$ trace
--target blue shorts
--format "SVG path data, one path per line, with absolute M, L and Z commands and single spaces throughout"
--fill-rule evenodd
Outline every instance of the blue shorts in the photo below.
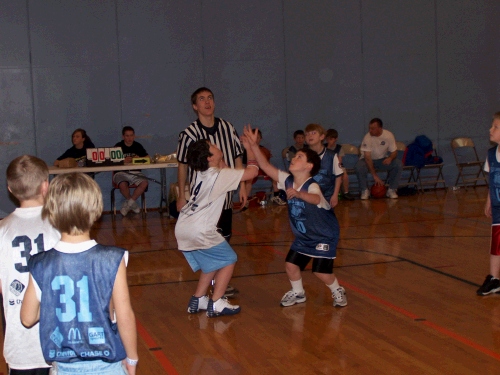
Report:
M 83 361 L 67 363 L 59 362 L 52 362 L 54 369 L 57 369 L 57 375 L 81 375 L 85 374 L 90 375 L 126 375 L 127 373 L 124 369 L 121 362 L 110 363 L 99 360 L 94 360 L 90 361 Z
M 217 245 L 207 249 L 196 250 L 192 251 L 183 251 L 184 256 L 192 269 L 195 272 L 201 269 L 203 273 L 207 273 L 219 270 L 229 265 L 236 263 L 237 259 L 237 255 L 231 247 L 228 242 L 224 240 L 224 241 Z

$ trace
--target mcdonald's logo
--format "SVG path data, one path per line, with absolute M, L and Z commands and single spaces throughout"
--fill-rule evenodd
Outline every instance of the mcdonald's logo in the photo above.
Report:
M 69 330 L 68 337 L 68 342 L 81 341 L 82 339 L 81 333 L 80 332 L 78 328 L 72 328 Z

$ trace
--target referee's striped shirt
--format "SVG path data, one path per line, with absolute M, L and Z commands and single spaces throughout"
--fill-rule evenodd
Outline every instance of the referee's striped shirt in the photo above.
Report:
M 216 145 L 223 153 L 225 163 L 231 168 L 235 168 L 235 159 L 243 154 L 243 150 L 237 132 L 231 123 L 219 118 L 214 118 L 214 126 L 210 128 L 203 126 L 198 119 L 192 123 L 183 131 L 179 135 L 177 154 L 177 158 L 180 163 L 187 164 L 187 151 L 190 144 L 201 139 L 208 139 L 211 143 Z M 227 193 L 224 205 L 224 209 L 228 209 L 232 207 L 233 191 Z M 194 173 L 190 169 L 189 174 L 190 185 L 194 179 Z

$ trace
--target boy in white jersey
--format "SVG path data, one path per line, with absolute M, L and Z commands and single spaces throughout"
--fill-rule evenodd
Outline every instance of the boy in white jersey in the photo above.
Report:
M 49 374 L 50 366 L 45 362 L 41 349 L 38 325 L 32 329 L 25 328 L 20 322 L 20 310 L 29 279 L 28 264 L 31 255 L 51 249 L 60 239 L 60 233 L 51 226 L 47 220 L 43 220 L 41 214 L 45 196 L 48 189 L 48 168 L 44 161 L 36 157 L 28 155 L 23 155 L 13 160 L 9 165 L 6 173 L 8 189 L 20 201 L 20 207 L 13 212 L 0 222 L 0 275 L 6 324 L 4 347 L 4 356 L 11 374 L 17 375 L 24 374 Z
M 187 309 L 188 313 L 195 313 L 201 310 L 207 310 L 207 317 L 215 317 L 221 315 L 231 315 L 239 313 L 240 307 L 236 305 L 231 305 L 223 295 L 231 278 L 237 258 L 236 254 L 229 244 L 217 230 L 217 224 L 225 201 L 226 193 L 236 189 L 241 181 L 251 180 L 256 177 L 259 170 L 252 151 L 247 149 L 248 160 L 246 169 L 232 169 L 227 167 L 223 160 L 223 155 L 219 148 L 207 140 L 198 140 L 189 146 L 187 154 L 187 161 L 189 166 L 195 173 L 191 186 L 191 196 L 188 203 L 181 210 L 175 229 L 175 233 L 179 250 L 183 251 L 185 257 L 194 272 L 202 270 L 195 293 L 191 298 Z M 213 279 L 215 282 L 212 298 L 205 294 Z

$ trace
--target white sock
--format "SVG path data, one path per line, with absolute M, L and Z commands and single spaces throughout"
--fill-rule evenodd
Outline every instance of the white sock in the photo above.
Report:
M 135 202 L 135 199 L 134 201 L 131 197 L 128 201 L 129 204 L 131 204 Z
M 292 290 L 298 294 L 303 294 L 304 292 L 302 281 L 302 277 L 300 280 L 294 281 L 290 280 L 291 286 L 292 286 Z
M 331 285 L 327 285 L 328 288 L 330 289 L 332 293 L 340 287 L 339 282 L 338 284 L 338 280 L 336 277 L 335 280 Z

